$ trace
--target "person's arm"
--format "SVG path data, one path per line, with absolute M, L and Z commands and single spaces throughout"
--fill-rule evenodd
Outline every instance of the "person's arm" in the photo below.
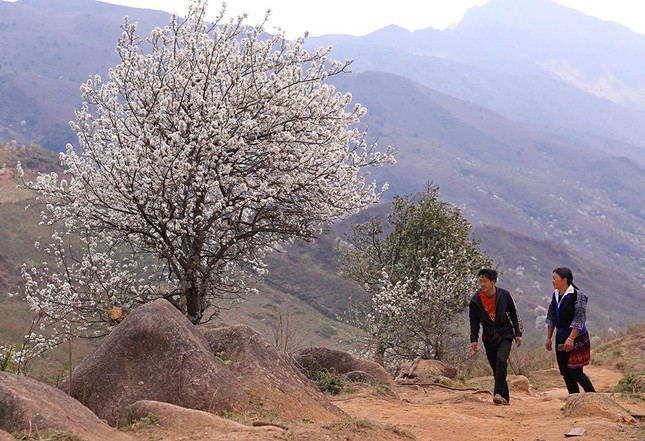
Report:
M 582 293 L 578 291 L 577 294 L 576 304 L 574 310 L 574 315 L 573 319 L 571 323 L 572 333 L 576 329 L 581 330 L 585 327 L 586 318 L 587 296 Z M 576 331 L 576 336 L 578 333 Z
M 471 348 L 475 353 L 478 349 L 479 330 L 480 324 L 478 309 L 478 306 L 474 300 L 471 300 L 469 304 L 470 335 Z
M 587 297 L 578 290 L 577 295 L 576 303 L 574 311 L 574 317 L 572 322 L 570 326 L 571 331 L 569 337 L 566 339 L 564 349 L 567 351 L 571 351 L 573 348 L 575 339 L 580 332 L 584 327 L 586 319 L 586 313 Z
M 552 351 L 552 341 L 555 324 L 554 322 L 555 316 L 555 300 L 554 295 L 547 311 L 547 315 L 545 321 L 547 328 L 547 332 L 545 344 L 546 351 Z
M 508 308 L 510 315 L 511 320 L 514 330 L 514 338 L 515 342 L 518 347 L 522 344 L 522 336 L 523 330 L 522 321 L 517 307 L 512 296 L 513 295 L 508 294 L 509 299 Z
M 552 349 L 552 339 L 554 328 L 552 325 L 547 325 L 547 334 L 545 343 L 545 347 L 547 351 L 551 351 Z

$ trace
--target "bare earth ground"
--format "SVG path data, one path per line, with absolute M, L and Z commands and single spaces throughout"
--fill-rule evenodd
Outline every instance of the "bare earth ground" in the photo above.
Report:
M 222 430 L 199 428 L 185 420 L 181 423 L 164 422 L 160 417 L 160 425 L 129 433 L 136 440 L 314 440 L 406 440 L 431 441 L 462 440 L 499 441 L 548 441 L 566 438 L 565 434 L 575 428 L 585 428 L 584 436 L 576 437 L 582 441 L 645 441 L 645 424 L 641 418 L 637 424 L 620 423 L 597 415 L 585 417 L 565 417 L 560 409 L 564 405 L 567 393 L 556 369 L 530 377 L 531 387 L 528 392 L 511 391 L 511 406 L 497 406 L 493 404 L 490 393 L 484 390 L 454 390 L 433 385 L 396 385 L 394 391 L 399 399 L 376 393 L 371 387 L 335 397 L 331 400 L 351 416 L 350 421 L 321 424 L 306 423 L 288 424 L 288 431 L 275 427 L 250 429 L 245 432 L 226 433 Z M 609 396 L 634 415 L 645 415 L 645 401 L 610 393 L 623 375 L 619 372 L 592 364 L 585 369 L 598 391 Z
M 585 418 L 566 418 L 560 410 L 565 401 L 567 394 L 560 376 L 549 376 L 538 383 L 533 379 L 530 392 L 511 392 L 511 406 L 497 406 L 492 403 L 492 397 L 487 393 L 468 391 L 461 392 L 435 387 L 422 388 L 413 386 L 397 386 L 397 392 L 402 401 L 385 401 L 372 397 L 362 397 L 336 402 L 338 406 L 354 416 L 395 424 L 415 434 L 419 441 L 450 440 L 511 441 L 547 441 L 564 438 L 564 434 L 577 427 L 586 428 L 586 433 L 579 439 L 587 441 L 645 440 L 645 426 L 623 424 L 592 416 Z M 621 378 L 622 374 L 602 367 L 590 366 L 585 369 L 599 393 L 609 393 Z M 645 415 L 645 403 L 641 400 L 629 400 L 613 395 L 613 399 L 633 413 Z

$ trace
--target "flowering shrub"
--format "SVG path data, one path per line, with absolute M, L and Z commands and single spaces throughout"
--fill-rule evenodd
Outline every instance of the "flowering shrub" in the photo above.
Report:
M 454 321 L 467 307 L 470 296 L 477 285 L 477 270 L 489 264 L 489 260 L 477 251 L 477 243 L 469 238 L 470 226 L 457 209 L 438 199 L 438 187 L 429 186 L 425 191 L 416 196 L 395 198 L 387 221 L 373 217 L 368 223 L 352 225 L 351 246 L 344 250 L 341 271 L 344 275 L 361 283 L 370 296 L 368 301 L 355 307 L 352 322 L 366 331 L 365 347 L 379 364 L 402 359 L 413 359 L 417 357 L 442 359 L 448 342 L 455 339 L 458 327 Z

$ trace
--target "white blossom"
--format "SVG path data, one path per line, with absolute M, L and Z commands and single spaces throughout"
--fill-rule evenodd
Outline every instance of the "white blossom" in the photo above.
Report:
M 288 42 L 281 32 L 267 38 L 262 24 L 250 29 L 242 24 L 243 17 L 223 23 L 224 10 L 213 25 L 203 21 L 207 1 L 194 0 L 184 21 L 173 15 L 168 26 L 155 29 L 145 41 L 136 34 L 136 26 L 126 18 L 116 49 L 121 62 L 110 70 L 106 81 L 95 75 L 81 86 L 83 103 L 71 125 L 78 137 L 80 152 L 69 145 L 61 157 L 65 175 L 43 174 L 26 186 L 38 191 L 47 201 L 41 220 L 56 229 L 50 244 L 40 246 L 50 257 L 48 272 L 23 269 L 27 299 L 34 310 L 43 312 L 51 323 L 57 323 L 59 335 L 96 335 L 114 325 L 109 317 L 111 305 L 119 301 L 132 307 L 162 297 L 170 299 L 195 322 L 202 320 L 207 307 L 217 309 L 217 299 L 236 298 L 247 290 L 242 273 L 267 270 L 262 262 L 266 252 L 297 238 L 316 238 L 322 226 L 377 201 L 381 193 L 375 182 L 366 182 L 366 168 L 393 161 L 392 151 L 379 152 L 356 127 L 367 110 L 323 80 L 343 72 L 349 63 L 329 62 L 330 48 L 309 53 L 303 49 L 304 38 Z

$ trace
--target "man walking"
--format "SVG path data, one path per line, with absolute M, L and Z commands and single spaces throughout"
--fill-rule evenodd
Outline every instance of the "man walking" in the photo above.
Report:
M 507 379 L 507 367 L 513 339 L 518 347 L 522 344 L 522 323 L 513 298 L 507 290 L 495 286 L 497 281 L 497 270 L 485 268 L 478 272 L 480 287 L 474 294 L 469 304 L 470 334 L 471 347 L 473 351 L 478 351 L 478 343 L 480 324 L 482 328 L 482 338 L 488 361 L 493 371 L 495 381 L 493 402 L 498 405 L 510 405 L 510 397 Z

